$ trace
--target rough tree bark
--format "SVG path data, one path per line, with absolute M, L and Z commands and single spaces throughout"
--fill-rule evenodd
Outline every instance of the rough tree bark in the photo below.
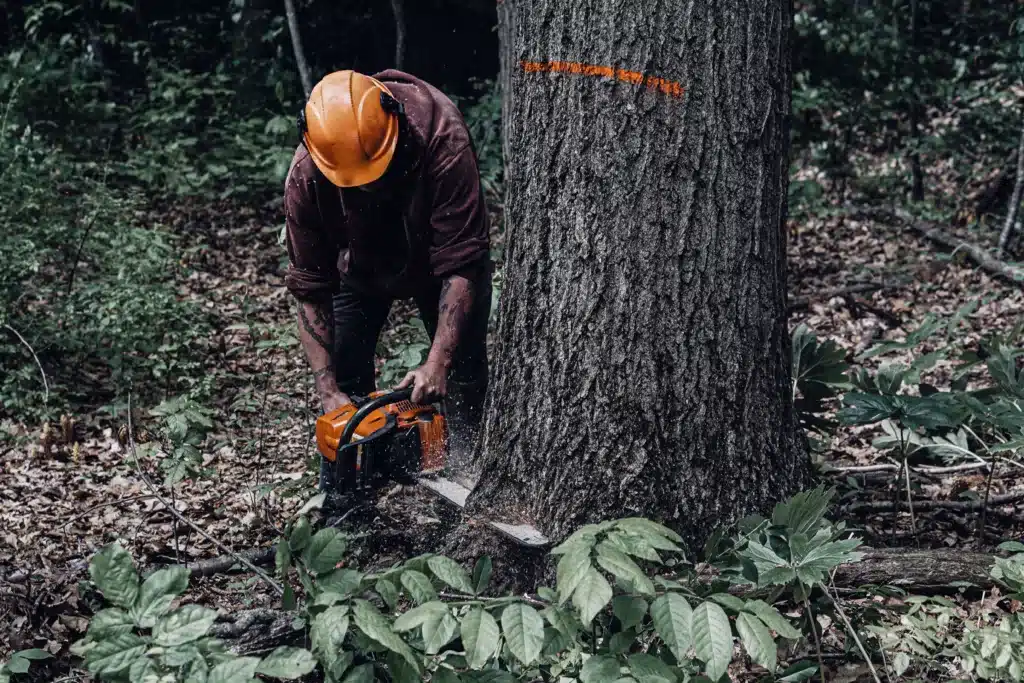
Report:
M 403 68 L 406 38 L 406 24 L 404 12 L 403 0 L 391 0 L 391 6 L 395 24 L 396 38 L 394 57 L 394 68 L 399 69 Z
M 301 39 L 301 35 L 294 0 L 284 0 L 286 13 L 290 34 L 292 44 L 297 66 L 306 97 L 308 98 L 312 90 L 313 86 L 312 74 L 306 58 Z
M 1022 127 L 1020 135 L 1017 156 L 1016 178 L 1012 195 L 1009 204 L 1007 216 L 999 238 L 997 253 L 1002 257 L 1008 245 L 1016 223 L 1024 184 L 1024 127 Z
M 788 398 L 790 381 L 785 279 L 786 122 L 790 109 L 790 1 L 701 0 L 651 4 L 635 0 L 541 0 L 529 3 L 500 2 L 508 195 L 504 281 L 492 384 L 477 465 L 480 476 L 469 507 L 531 522 L 558 539 L 583 522 L 635 514 L 660 518 L 697 541 L 715 526 L 782 499 L 803 483 L 808 464 Z

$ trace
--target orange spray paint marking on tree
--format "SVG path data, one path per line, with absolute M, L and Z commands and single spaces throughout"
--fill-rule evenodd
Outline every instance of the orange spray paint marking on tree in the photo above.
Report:
M 521 65 L 525 73 L 565 73 L 595 77 L 612 78 L 635 85 L 642 85 L 670 96 L 678 98 L 684 96 L 685 90 L 679 82 L 653 76 L 646 76 L 640 72 L 626 70 L 615 67 L 585 64 L 578 62 L 552 61 L 523 61 Z

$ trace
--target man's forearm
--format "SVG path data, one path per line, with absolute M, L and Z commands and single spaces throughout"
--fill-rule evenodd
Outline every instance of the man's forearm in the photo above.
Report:
M 437 328 L 433 343 L 428 358 L 428 362 L 437 363 L 448 369 L 451 365 L 452 358 L 460 340 L 472 307 L 474 295 L 474 282 L 462 276 L 452 276 L 445 280 L 441 290 Z
M 332 359 L 333 353 L 333 313 L 330 303 L 316 303 L 298 302 L 299 338 L 310 364 L 318 392 L 322 398 L 338 392 Z

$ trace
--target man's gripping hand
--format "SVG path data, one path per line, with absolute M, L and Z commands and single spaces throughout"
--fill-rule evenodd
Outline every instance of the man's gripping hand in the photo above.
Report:
M 429 360 L 418 368 L 409 372 L 395 389 L 403 389 L 411 386 L 413 390 L 411 398 L 412 402 L 420 405 L 436 402 L 446 397 L 447 368 L 440 362 L 433 361 Z

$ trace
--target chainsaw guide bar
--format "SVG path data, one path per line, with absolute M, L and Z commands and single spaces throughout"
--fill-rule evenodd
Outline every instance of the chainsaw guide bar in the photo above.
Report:
M 463 485 L 436 475 L 428 475 L 424 474 L 417 477 L 418 484 L 426 488 L 464 511 L 467 499 L 471 491 Z M 490 527 L 517 542 L 532 547 L 545 547 L 551 542 L 541 532 L 532 526 L 523 524 L 517 525 L 508 524 L 491 520 L 482 520 Z

